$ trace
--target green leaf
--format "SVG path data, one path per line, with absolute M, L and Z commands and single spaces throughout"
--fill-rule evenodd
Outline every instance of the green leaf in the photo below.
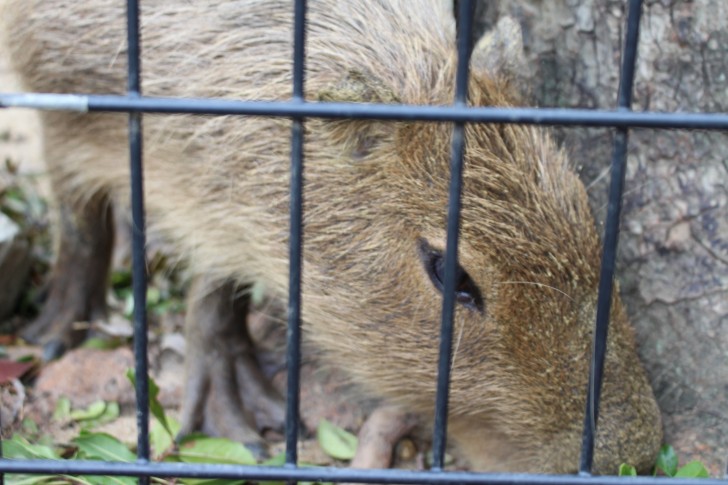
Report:
M 161 298 L 161 293 L 159 289 L 155 287 L 149 287 L 147 290 L 147 306 L 151 306 L 155 305 L 160 302 Z
M 3 441 L 3 457 L 17 459 L 59 459 L 58 454 L 50 447 L 42 445 L 32 444 L 21 436 L 16 434 L 9 440 Z
M 111 461 L 132 462 L 136 460 L 136 456 L 120 441 L 111 435 L 104 433 L 92 433 L 82 430 L 80 435 L 72 440 L 78 447 L 80 452 L 84 458 L 93 459 L 98 459 L 106 461 Z
M 349 460 L 354 457 L 358 444 L 356 436 L 324 419 L 322 419 L 317 430 L 317 439 L 324 452 L 335 459 L 345 460 Z
M 432 467 L 435 461 L 434 458 L 434 450 L 429 450 L 424 456 L 426 467 Z M 455 463 L 455 459 L 453 455 L 449 453 L 445 452 L 443 459 L 443 463 L 446 467 Z
M 247 482 L 243 480 L 219 479 L 200 479 L 182 478 L 179 482 L 188 485 L 241 485 Z M 269 485 L 273 482 L 255 482 L 262 484 Z
M 43 434 L 36 440 L 36 444 L 47 446 L 55 449 L 55 442 L 52 436 L 48 434 Z M 63 453 L 59 452 L 57 453 L 63 455 L 61 454 Z
M 96 480 L 102 477 L 92 476 L 75 476 L 65 475 L 73 483 L 77 482 L 82 485 L 96 485 L 97 481 Z
M 53 482 L 58 483 L 58 479 L 54 476 L 44 475 L 29 475 L 11 474 L 5 475 L 6 483 L 14 485 L 26 485 L 49 484 Z M 61 483 L 67 483 L 65 480 Z
M 635 467 L 625 463 L 622 463 L 619 468 L 618 476 L 637 476 L 636 470 Z
M 82 348 L 96 349 L 103 350 L 112 350 L 117 348 L 123 345 L 124 343 L 123 339 L 115 338 L 106 338 L 95 337 L 87 339 L 82 345 Z
M 71 415 L 71 403 L 69 399 L 65 397 L 60 397 L 57 401 L 55 409 L 53 415 L 53 419 L 59 421 L 65 421 L 70 419 Z
M 286 455 L 285 451 L 283 451 L 259 464 L 262 466 L 283 466 L 286 461 Z M 262 482 L 259 483 L 266 485 L 286 485 L 286 482 L 282 481 L 270 481 Z M 303 463 L 299 463 L 299 466 L 311 466 Z M 303 482 L 299 482 L 300 485 L 303 485 Z
M 21 424 L 23 432 L 26 436 L 29 435 L 36 435 L 39 431 L 37 424 L 31 419 L 27 417 L 23 419 Z
M 133 315 L 134 305 L 134 299 L 133 294 L 130 292 L 124 296 L 124 307 L 123 312 L 124 316 L 131 319 Z
M 200 438 L 193 441 L 186 441 L 181 447 L 178 455 L 181 461 L 191 463 L 217 463 L 250 465 L 255 465 L 256 461 L 252 453 L 240 443 L 223 438 Z
M 157 386 L 150 377 L 149 385 L 150 383 L 150 389 L 149 393 L 150 397 L 150 411 L 155 418 L 156 418 L 171 437 L 174 438 L 176 434 L 170 425 L 170 424 L 162 406 L 157 399 L 157 395 L 159 390 Z
M 98 418 L 87 420 L 82 421 L 79 423 L 83 429 L 91 429 L 99 426 L 108 422 L 113 421 L 119 417 L 120 413 L 120 409 L 118 403 L 114 402 L 108 402 L 104 411 Z
M 256 306 L 260 306 L 264 302 L 266 291 L 265 284 L 259 281 L 253 284 L 250 290 L 251 298 L 251 303 Z
M 160 423 L 173 440 L 179 430 L 175 431 L 172 428 L 169 423 L 163 408 L 157 398 L 159 392 L 159 388 L 155 381 L 149 375 L 148 380 L 148 387 L 150 411 L 152 414 Z M 127 369 L 127 377 L 136 389 L 136 381 L 134 369 Z
M 113 421 L 118 418 L 120 414 L 120 410 L 118 402 L 108 402 L 105 412 L 98 418 L 103 422 Z
M 261 463 L 262 466 L 283 466 L 286 460 L 286 456 L 285 452 L 280 452 L 280 453 L 266 460 Z
M 260 463 L 261 466 L 284 466 L 286 459 L 285 452 L 280 452 L 280 453 Z M 284 485 L 287 483 L 283 481 L 261 481 L 260 484 L 271 485 Z M 315 484 L 326 485 L 334 485 L 330 482 L 307 482 L 297 482 L 301 485 L 311 485 Z M 316 465 L 304 462 L 299 462 L 298 465 L 300 467 L 316 467 Z
M 133 292 L 129 291 L 129 292 L 119 290 L 118 294 L 124 301 L 124 306 L 123 313 L 125 317 L 130 318 L 133 316 L 134 308 L 134 301 Z M 147 309 L 152 309 L 162 301 L 162 293 L 158 288 L 151 286 L 147 289 L 146 301 L 147 299 Z
M 171 417 L 167 417 L 167 422 L 172 432 L 171 434 L 158 420 L 153 421 L 151 425 L 150 436 L 150 444 L 156 458 L 158 458 L 171 449 L 175 442 L 174 438 L 179 432 L 181 426 L 178 421 Z
M 96 419 L 103 415 L 107 407 L 107 403 L 101 400 L 93 403 L 86 409 L 76 410 L 70 412 L 70 417 L 75 421 L 80 421 Z
M 656 468 L 662 470 L 666 475 L 671 477 L 675 475 L 677 471 L 678 459 L 672 446 L 668 445 L 663 445 L 660 450 L 656 464 Z
M 111 277 L 111 282 L 112 286 L 116 289 L 127 288 L 131 287 L 132 283 L 132 275 L 129 270 L 123 269 L 125 270 L 116 270 L 112 272 Z
M 259 483 L 262 485 L 285 485 L 288 483 L 284 481 L 261 481 L 257 483 Z M 308 482 L 298 482 L 299 485 L 303 485 Z
M 709 473 L 705 466 L 699 461 L 695 460 L 690 462 L 682 467 L 675 473 L 674 477 L 691 478 L 709 478 Z
M 135 478 L 129 477 L 96 476 L 65 476 L 73 483 L 77 482 L 83 485 L 136 485 L 137 481 Z

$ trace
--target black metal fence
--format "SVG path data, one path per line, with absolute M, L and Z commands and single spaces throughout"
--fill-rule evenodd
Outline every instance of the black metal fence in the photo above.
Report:
M 728 130 L 728 114 L 634 113 L 630 111 L 641 13 L 641 0 L 629 0 L 625 43 L 616 110 L 475 108 L 466 106 L 473 0 L 458 1 L 458 63 L 455 100 L 452 106 L 363 105 L 306 102 L 303 97 L 306 0 L 295 0 L 293 98 L 286 102 L 268 102 L 142 97 L 141 89 L 138 0 L 127 0 L 128 45 L 128 94 L 124 96 L 57 94 L 0 94 L 0 108 L 20 107 L 53 110 L 128 112 L 133 224 L 133 276 L 138 436 L 137 463 L 114 463 L 87 461 L 16 460 L 0 459 L 0 473 L 135 476 L 144 484 L 152 477 L 220 478 L 250 480 L 354 482 L 371 483 L 462 483 L 544 485 L 609 485 L 629 481 L 637 485 L 652 484 L 665 479 L 649 477 L 590 477 L 604 363 L 626 161 L 629 127 Z M 615 133 L 594 342 L 588 388 L 579 476 L 563 476 L 443 471 L 446 436 L 449 374 L 452 338 L 465 123 L 514 123 L 544 125 L 569 125 L 614 127 Z M 150 462 L 147 350 L 145 246 L 142 163 L 142 113 L 171 113 L 260 115 L 292 118 L 290 225 L 290 265 L 287 356 L 288 374 L 285 465 L 276 467 Z M 297 444 L 299 422 L 300 328 L 303 159 L 303 125 L 306 117 L 453 122 L 445 276 L 432 467 L 431 471 L 369 470 L 297 467 Z M 723 481 L 699 479 L 670 479 L 674 485 L 707 485 Z

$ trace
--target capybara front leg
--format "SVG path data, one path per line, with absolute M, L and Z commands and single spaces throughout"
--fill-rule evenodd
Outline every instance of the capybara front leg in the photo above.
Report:
M 401 408 L 383 405 L 375 409 L 367 419 L 360 430 L 358 435 L 359 445 L 350 466 L 354 468 L 387 468 L 391 466 L 394 449 L 397 443 L 411 432 L 419 422 L 415 414 L 404 412 Z
M 23 338 L 44 345 L 43 358 L 49 360 L 58 357 L 66 350 L 78 344 L 85 338 L 90 321 L 106 317 L 106 297 L 110 260 L 113 247 L 114 225 L 110 200 L 105 194 L 98 193 L 84 202 L 73 204 L 61 204 L 58 224 L 59 240 L 57 257 L 52 270 L 48 296 L 37 319 L 22 332 Z
M 249 296 L 244 289 L 237 288 L 231 283 L 217 284 L 205 278 L 197 278 L 190 290 L 186 327 L 186 377 L 187 385 L 183 402 L 181 436 L 199 430 L 214 435 L 227 437 L 242 442 L 252 451 L 260 456 L 265 455 L 265 445 L 258 432 L 268 429 L 281 429 L 284 417 L 283 401 L 263 375 L 254 354 L 254 348 L 248 332 L 246 321 L 249 310 Z

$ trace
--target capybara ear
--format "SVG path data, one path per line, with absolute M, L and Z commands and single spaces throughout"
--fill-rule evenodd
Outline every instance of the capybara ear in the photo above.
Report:
M 400 103 L 399 99 L 391 89 L 383 84 L 381 80 L 369 73 L 356 70 L 350 70 L 342 80 L 328 88 L 323 89 L 319 92 L 317 97 L 319 101 L 334 102 L 377 103 L 391 104 Z
M 526 74 L 526 63 L 521 29 L 519 23 L 508 15 L 499 20 L 495 28 L 482 36 L 473 49 L 471 57 L 471 68 L 474 72 L 491 77 L 504 77 L 518 81 Z
M 339 120 L 322 120 L 323 126 L 327 131 L 332 141 L 336 142 L 354 160 L 361 160 L 368 157 L 379 148 L 383 141 L 393 137 L 392 127 L 373 120 Z M 339 82 L 320 91 L 317 97 L 319 101 L 330 102 L 361 103 L 374 103 L 393 104 L 400 103 L 398 96 L 377 77 L 369 73 L 351 69 Z

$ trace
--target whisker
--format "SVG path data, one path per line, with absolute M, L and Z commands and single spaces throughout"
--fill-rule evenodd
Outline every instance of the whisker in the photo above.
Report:
M 587 193 L 593 188 L 610 173 L 610 168 L 612 167 L 607 166 L 590 182 L 586 185 L 585 189 Z
M 458 335 L 458 336 L 453 353 L 451 361 L 451 373 L 454 368 L 455 361 L 458 351 L 460 343 L 462 339 L 463 334 L 465 325 L 465 322 L 462 322 Z
M 576 302 L 572 297 L 563 291 L 557 288 L 543 283 L 526 281 L 506 281 L 498 283 L 498 285 L 511 284 L 518 284 L 531 285 L 543 287 L 550 289 L 559 293 L 566 297 L 573 302 Z

